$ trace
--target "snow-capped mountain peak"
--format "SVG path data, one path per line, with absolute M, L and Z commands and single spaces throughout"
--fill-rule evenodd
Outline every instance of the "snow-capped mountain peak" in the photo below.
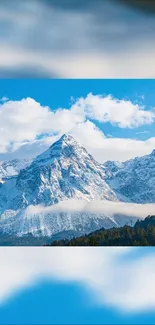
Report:
M 64 135 L 45 152 L 40 155 L 26 168 L 20 171 L 19 175 L 7 182 L 1 187 L 0 206 L 9 209 L 15 210 L 27 207 L 29 205 L 35 205 L 40 204 L 49 205 L 57 203 L 60 201 L 68 199 L 84 199 L 89 201 L 94 199 L 117 200 L 117 196 L 105 181 L 105 174 L 101 165 L 90 155 L 88 153 L 71 135 Z
M 22 169 L 18 175 L 7 180 L 4 184 L 0 184 L 0 231 L 7 233 L 11 233 L 24 234 L 29 233 L 38 234 L 39 231 L 43 234 L 48 234 L 65 229 L 67 223 L 69 228 L 75 230 L 74 221 L 73 216 L 64 214 L 59 216 L 60 217 L 47 214 L 45 218 L 44 212 L 33 215 L 29 213 L 29 206 L 35 206 L 42 205 L 46 207 L 53 205 L 66 200 L 83 200 L 87 201 L 98 200 L 106 200 L 117 201 L 117 196 L 115 193 L 105 181 L 105 173 L 102 166 L 70 135 L 64 135 L 46 151 L 33 160 L 31 164 L 24 169 Z M 91 219 L 96 217 L 93 215 L 90 219 L 86 212 L 81 215 L 77 216 L 77 220 L 79 229 L 84 229 L 85 233 L 89 228 L 103 226 L 104 221 L 101 223 Z M 114 223 L 110 221 L 109 225 Z
M 73 160 L 73 157 L 79 158 L 82 156 L 87 155 L 88 157 L 88 154 L 84 147 L 83 147 L 70 135 L 66 135 L 64 134 L 60 139 L 50 146 L 50 148 L 36 158 L 33 163 L 38 164 L 50 164 L 53 159 L 58 159 L 61 157 L 68 158 L 72 158 Z
M 63 134 L 59 140 L 58 139 L 57 143 L 61 144 L 65 144 L 66 143 L 68 145 L 76 145 L 74 144 L 78 143 L 72 135 L 68 134 Z M 52 144 L 51 148 L 53 146 Z M 54 143 L 56 144 L 56 142 Z
M 155 202 L 155 150 L 149 155 L 142 157 L 138 157 L 122 163 L 116 162 L 108 162 L 103 165 L 99 164 L 71 135 L 63 135 L 59 140 L 52 144 L 50 148 L 34 159 L 31 164 L 25 168 L 20 170 L 19 174 L 8 179 L 4 183 L 0 183 L 0 232 L 21 235 L 31 233 L 34 235 L 51 235 L 57 232 L 67 230 L 79 231 L 79 233 L 85 232 L 102 227 L 110 227 L 115 224 L 119 227 L 121 219 L 121 225 L 131 221 L 132 217 L 118 216 L 118 220 L 111 218 L 111 216 L 102 214 L 99 217 L 98 213 L 89 214 L 84 211 L 80 212 L 73 216 L 71 213 L 64 213 L 62 210 L 56 214 L 49 211 L 45 213 L 44 209 L 67 200 L 68 205 L 75 200 L 81 200 L 89 202 L 94 200 L 97 202 L 101 200 L 118 201 L 117 200 L 141 203 Z M 33 208 L 28 209 L 35 206 L 37 213 L 34 213 Z M 44 207 L 40 211 L 40 205 Z
M 73 147 L 73 148 L 77 146 L 77 145 L 80 146 L 80 144 L 72 137 L 74 136 L 64 134 L 60 139 L 53 144 L 52 143 L 51 147 L 48 149 L 54 151 L 65 149 L 63 148 L 70 146 L 68 147 Z

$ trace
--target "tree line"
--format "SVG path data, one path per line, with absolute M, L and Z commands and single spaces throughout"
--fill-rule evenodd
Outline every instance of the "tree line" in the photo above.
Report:
M 51 243 L 50 246 L 155 246 L 155 216 L 149 216 L 141 221 L 139 219 L 133 227 L 126 225 L 122 227 L 118 228 L 105 229 L 103 228 L 87 235 L 82 236 L 75 238 L 69 239 L 71 240 L 65 239 L 56 241 L 56 240 Z

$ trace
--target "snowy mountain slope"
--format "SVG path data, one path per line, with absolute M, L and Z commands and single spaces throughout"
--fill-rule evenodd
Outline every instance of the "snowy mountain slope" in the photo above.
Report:
M 1 162 L 0 165 L 0 179 L 4 179 L 3 178 L 12 176 L 17 175 L 18 175 L 19 171 L 25 168 L 29 165 L 31 164 L 32 160 L 28 159 L 21 159 L 23 160 L 17 159 L 16 159 L 9 161 L 5 162 Z
M 34 212 L 32 207 L 28 207 L 19 211 L 6 211 L 2 214 L 0 222 L 0 234 L 10 235 L 23 236 L 30 234 L 37 236 L 52 236 L 59 233 L 64 232 L 71 231 L 76 232 L 77 236 L 90 233 L 91 231 L 99 229 L 103 227 L 106 229 L 123 226 L 127 224 L 133 226 L 138 218 L 134 217 L 124 216 L 117 215 L 113 216 L 103 213 L 98 214 L 82 212 L 74 212 L 70 213 L 64 212 L 59 212 L 55 213 L 51 211 L 51 212 L 42 211 Z
M 64 231 L 72 230 L 81 234 L 86 233 L 104 226 L 109 228 L 115 225 L 120 225 L 113 218 L 105 214 L 99 215 L 81 212 L 74 213 L 69 213 L 61 211 L 56 213 L 40 211 L 34 214 L 30 208 L 32 206 L 44 205 L 46 207 L 52 206 L 66 199 L 69 205 L 69 200 L 84 200 L 88 201 L 97 200 L 104 200 L 117 201 L 117 196 L 105 181 L 105 173 L 101 164 L 95 161 L 94 159 L 73 137 L 64 135 L 45 152 L 34 159 L 31 165 L 20 171 L 18 175 L 8 178 L 4 184 L 0 184 L 0 233 L 15 235 L 25 235 L 30 233 L 35 235 L 50 236 L 53 234 Z M 120 222 L 129 222 L 129 218 L 124 221 Z
M 0 183 L 3 182 L 3 180 L 2 182 L 3 178 L 7 177 L 8 175 L 8 174 L 5 169 L 4 169 L 2 165 L 0 165 Z
M 52 207 L 65 200 L 69 205 L 71 200 L 85 200 L 89 202 L 95 200 L 122 201 L 142 203 L 155 202 L 155 151 L 150 155 L 143 157 L 133 159 L 123 163 L 115 162 L 106 162 L 104 166 L 99 163 L 70 135 L 64 135 L 45 152 L 34 159 L 26 168 L 22 169 L 21 165 L 17 164 L 16 170 L 20 170 L 16 175 L 5 178 L 5 182 L 0 184 L 0 233 L 21 236 L 32 234 L 36 236 L 50 236 L 64 231 L 74 231 L 79 234 L 89 233 L 102 227 L 109 228 L 114 226 L 117 227 L 127 224 L 133 225 L 136 221 L 135 217 L 115 215 L 111 216 L 109 213 L 79 212 L 74 213 L 61 211 L 53 212 L 38 209 L 36 214 L 31 206 L 36 207 L 41 204 L 46 208 Z M 3 164 L 3 171 L 8 172 L 7 165 Z
M 155 202 L 155 149 L 151 154 L 141 157 L 137 157 L 128 161 L 119 164 L 116 162 L 106 162 L 104 165 L 104 169 L 106 176 L 106 181 L 109 185 L 117 194 L 120 200 L 125 201 L 129 201 L 137 203 L 151 203 Z
M 24 208 L 31 204 L 34 205 L 43 204 L 47 205 L 54 204 L 62 200 L 69 199 L 84 199 L 89 200 L 98 199 L 117 200 L 117 196 L 105 182 L 105 175 L 101 165 L 94 160 L 92 156 L 70 136 L 63 136 L 60 140 L 55 143 L 45 152 L 37 157 L 30 166 L 20 171 L 19 175 L 8 180 L 5 184 L 1 184 L 0 191 L 0 209 L 9 209 L 16 210 Z

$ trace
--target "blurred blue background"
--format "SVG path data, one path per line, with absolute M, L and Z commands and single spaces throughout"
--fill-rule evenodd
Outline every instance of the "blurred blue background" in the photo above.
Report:
M 155 71 L 154 59 L 155 55 L 155 21 L 154 16 L 155 8 L 153 0 L 130 0 L 126 1 L 120 0 L 87 0 L 83 1 L 71 0 L 15 0 L 9 1 L 1 0 L 0 5 L 0 78 L 7 78 L 115 78 L 155 77 Z
M 17 248 L 0 247 L 0 254 L 1 263 L 0 274 L 0 324 L 155 324 L 155 249 L 152 247 L 112 248 L 105 247 L 99 248 L 91 247 L 87 248 L 67 247 L 40 248 L 28 247 Z

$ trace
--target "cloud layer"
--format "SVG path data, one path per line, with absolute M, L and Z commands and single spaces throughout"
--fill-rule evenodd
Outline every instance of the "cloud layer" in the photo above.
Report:
M 155 210 L 155 204 L 140 204 L 121 202 L 104 201 L 104 200 L 100 201 L 92 200 L 94 201 L 90 202 L 79 200 L 68 200 L 60 202 L 58 204 L 47 207 L 40 205 L 32 206 L 28 206 L 30 207 L 26 208 L 27 215 L 33 214 L 34 215 L 40 213 L 48 213 L 52 214 L 64 212 L 62 213 L 72 213 L 73 215 L 79 212 L 81 213 L 85 213 L 106 214 L 111 216 L 112 215 L 116 214 L 126 216 L 131 216 L 142 219 L 146 217 L 148 216 L 146 215 L 153 215 Z M 76 219 L 76 214 L 75 217 Z M 104 214 L 103 217 L 104 219 Z

